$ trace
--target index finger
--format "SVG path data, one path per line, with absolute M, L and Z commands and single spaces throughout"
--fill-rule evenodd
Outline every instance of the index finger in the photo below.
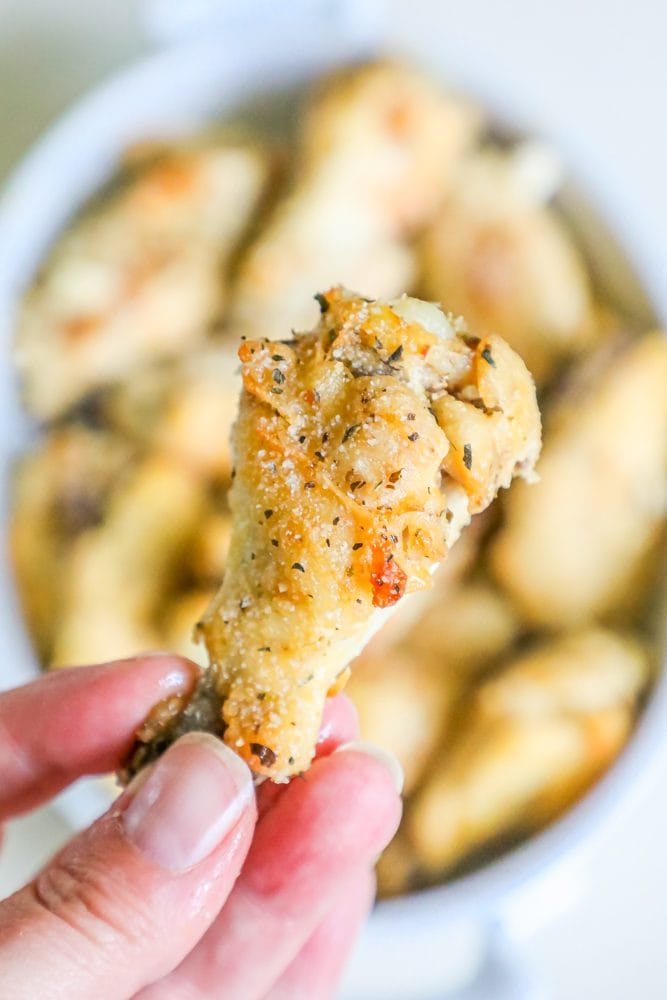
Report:
M 30 809 L 52 796 L 82 775 L 99 774 L 115 770 L 131 747 L 136 730 L 156 703 L 170 696 L 189 692 L 199 673 L 199 668 L 188 660 L 167 654 L 154 654 L 100 665 L 57 670 L 36 681 L 0 694 L 0 821 Z

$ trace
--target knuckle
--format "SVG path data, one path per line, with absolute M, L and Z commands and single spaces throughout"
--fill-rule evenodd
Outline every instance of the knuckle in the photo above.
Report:
M 106 948 L 118 942 L 129 944 L 145 937 L 149 929 L 149 912 L 145 903 L 135 895 L 122 879 L 113 877 L 101 864 L 90 858 L 80 859 L 67 853 L 57 859 L 35 879 L 33 884 L 35 901 L 41 909 L 96 945 Z

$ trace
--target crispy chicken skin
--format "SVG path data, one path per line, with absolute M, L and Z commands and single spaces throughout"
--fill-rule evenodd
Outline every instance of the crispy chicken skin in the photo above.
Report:
M 520 483 L 505 504 L 505 525 L 493 545 L 492 564 L 497 576 L 527 618 L 535 624 L 556 629 L 572 627 L 612 611 L 636 576 L 638 567 L 659 537 L 667 508 L 667 338 L 655 332 L 635 341 L 602 365 L 589 363 L 589 376 L 595 375 L 595 384 L 582 385 L 565 397 L 546 428 L 545 447 L 540 463 L 540 481 L 533 490 L 523 491 Z
M 597 627 L 546 642 L 519 658 L 498 676 L 481 685 L 474 696 L 459 738 L 436 765 L 415 799 L 409 819 L 408 833 L 422 871 L 435 875 L 453 867 L 473 851 L 504 836 L 527 833 L 553 817 L 580 794 L 616 756 L 627 739 L 635 717 L 637 705 L 650 677 L 645 651 L 633 641 Z
M 293 184 L 241 262 L 230 308 L 230 322 L 238 334 L 279 339 L 290 329 L 309 329 L 317 318 L 312 291 L 339 282 L 373 296 L 392 297 L 414 286 L 416 258 L 409 242 L 443 200 L 456 165 L 476 136 L 480 123 L 480 113 L 464 100 L 444 92 L 415 70 L 399 63 L 382 62 L 346 70 L 327 78 L 313 95 L 303 121 Z
M 266 154 L 248 146 L 211 143 L 168 149 L 135 170 L 75 223 L 56 245 L 25 300 L 17 334 L 16 358 L 23 377 L 26 406 L 40 419 L 51 419 L 71 407 L 83 396 L 100 386 L 131 375 L 138 366 L 156 358 L 173 357 L 189 351 L 204 339 L 209 324 L 220 316 L 226 294 L 222 271 L 257 204 L 268 175 Z
M 236 474 L 230 496 L 233 524 L 227 570 L 220 591 L 198 627 L 209 652 L 216 691 L 223 700 L 224 740 L 245 758 L 256 772 L 281 781 L 307 768 L 311 760 L 325 698 L 387 612 L 404 594 L 429 586 L 432 572 L 475 512 L 482 509 L 515 474 L 530 476 L 540 448 L 540 422 L 532 380 L 522 361 L 496 337 L 483 341 L 453 328 L 437 307 L 406 298 L 383 305 L 334 288 L 319 299 L 323 316 L 315 330 L 287 342 L 247 341 L 240 350 L 244 388 L 234 435 Z M 470 425 L 472 446 L 460 436 Z

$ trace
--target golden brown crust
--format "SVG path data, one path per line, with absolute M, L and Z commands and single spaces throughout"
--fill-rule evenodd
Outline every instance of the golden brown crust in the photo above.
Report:
M 240 350 L 244 386 L 234 440 L 236 475 L 230 497 L 233 525 L 226 577 L 201 626 L 224 703 L 225 739 L 259 772 L 280 780 L 305 769 L 311 760 L 326 693 L 375 627 L 380 609 L 392 606 L 402 595 L 429 585 L 431 574 L 470 517 L 517 473 L 529 474 L 539 452 L 539 418 L 532 381 L 520 358 L 494 341 L 492 362 L 484 356 L 489 345 L 452 328 L 439 309 L 407 298 L 392 304 L 373 303 L 335 288 L 320 298 L 322 317 L 316 329 L 289 342 L 247 341 Z M 488 405 L 490 462 L 483 453 L 480 472 L 472 483 L 469 474 L 477 459 L 464 444 L 464 466 L 445 463 L 453 444 L 436 417 L 438 403 L 447 397 L 463 401 L 464 412 Z M 452 438 L 455 421 L 448 417 Z

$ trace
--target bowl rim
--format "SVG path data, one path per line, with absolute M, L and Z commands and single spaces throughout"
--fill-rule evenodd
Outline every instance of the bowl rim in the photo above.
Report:
M 618 822 L 656 778 L 662 756 L 667 756 L 667 742 L 664 737 L 667 720 L 667 671 L 659 672 L 647 703 L 627 745 L 605 774 L 564 814 L 514 848 L 475 870 L 441 884 L 378 903 L 372 921 L 386 925 L 432 916 L 435 910 L 443 917 L 495 916 L 498 900 L 509 897 L 563 863 L 581 862 L 610 822 Z M 168 80 L 176 67 L 220 56 L 221 39 L 190 39 L 132 61 L 88 90 L 34 141 L 6 180 L 0 193 L 0 262 L 11 249 L 11 235 L 30 196 L 49 175 L 50 161 L 69 143 L 68 157 L 75 155 L 76 145 L 71 141 L 91 117 L 98 117 L 123 94 L 153 79 Z M 619 209 L 623 195 L 589 176 L 571 152 L 566 158 L 566 177 L 575 178 L 592 210 L 621 246 L 630 275 L 636 279 L 659 320 L 667 318 L 667 293 L 658 282 L 658 245 L 644 219 L 628 220 Z M 20 282 L 8 280 L 0 267 L 0 328 L 5 311 L 8 335 L 12 324 L 12 312 L 23 290 Z M 347 45 L 330 60 L 332 65 L 369 52 L 367 43 L 352 52 Z M 33 656 L 30 666 L 20 665 L 18 672 L 33 678 L 40 674 Z M 256 61 L 273 51 L 258 43 L 254 53 Z M 11 347 L 3 345 L 8 369 L 12 372 Z M 84 191 L 76 203 L 80 208 L 92 191 Z M 17 629 L 27 636 L 27 628 L 16 618 Z M 6 568 L 12 592 L 16 596 L 10 568 Z M 236 63 L 228 62 L 231 73 Z M 508 117 L 503 110 L 501 120 Z

